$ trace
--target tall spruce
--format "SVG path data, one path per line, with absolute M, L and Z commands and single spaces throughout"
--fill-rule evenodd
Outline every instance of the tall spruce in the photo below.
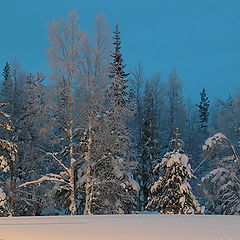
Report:
M 206 94 L 206 92 L 204 88 L 203 88 L 200 94 L 201 98 L 200 103 L 198 106 L 199 116 L 199 127 L 200 131 L 204 134 L 207 134 L 208 130 L 208 126 L 209 112 L 209 100 Z
M 130 73 L 125 73 L 124 69 L 126 65 L 124 64 L 123 63 L 122 55 L 120 51 L 121 47 L 120 35 L 120 31 L 118 29 L 118 25 L 116 25 L 116 28 L 114 32 L 114 38 L 113 36 L 114 41 L 113 43 L 115 48 L 111 55 L 113 59 L 111 63 L 111 69 L 110 73 L 111 83 L 110 89 L 108 90 L 108 94 L 109 96 L 115 104 L 122 106 L 124 106 L 126 102 L 127 94 L 128 96 L 127 90 L 126 90 L 128 86 L 127 83 L 128 82 L 126 78 L 129 74 Z
M 92 202 L 92 209 L 93 213 L 100 214 L 112 213 L 113 214 L 130 213 L 131 211 L 136 209 L 136 192 L 138 192 L 138 184 L 133 180 L 131 170 L 132 170 L 130 144 L 131 146 L 131 134 L 128 127 L 128 122 L 133 115 L 128 89 L 128 80 L 125 78 L 129 75 L 124 70 L 124 66 L 122 56 L 120 52 L 121 44 L 120 37 L 120 33 L 117 26 L 114 32 L 114 50 L 111 55 L 113 59 L 111 63 L 111 67 L 109 75 L 110 83 L 106 90 L 105 108 L 103 116 L 99 121 L 100 121 L 99 129 L 101 129 L 101 135 L 105 138 L 99 139 L 99 148 L 102 148 L 103 155 L 94 165 L 95 172 L 94 173 L 95 177 L 93 189 L 95 189 L 94 193 L 98 193 Z M 99 134 L 96 130 L 94 134 Z
M 121 47 L 120 35 L 120 31 L 118 30 L 118 26 L 117 24 L 114 32 L 113 43 L 115 48 L 111 55 L 113 59 L 111 63 L 111 70 L 109 75 L 110 79 L 110 85 L 107 89 L 106 104 L 106 109 L 107 109 L 105 118 L 109 124 L 110 130 L 111 135 L 116 139 L 114 141 L 116 145 L 114 149 L 109 149 L 110 152 L 116 156 L 113 157 L 123 157 L 123 155 L 126 155 L 129 150 L 129 141 L 130 135 L 129 131 L 127 127 L 127 119 L 132 115 L 130 106 L 129 101 L 129 95 L 127 91 L 128 86 L 127 82 L 129 81 L 125 78 L 130 74 L 124 71 L 125 66 L 123 63 L 122 55 L 120 51 Z

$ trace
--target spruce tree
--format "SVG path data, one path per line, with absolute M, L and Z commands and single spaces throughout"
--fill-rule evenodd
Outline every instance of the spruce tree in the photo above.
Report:
M 107 87 L 106 92 L 105 104 L 102 115 L 95 120 L 95 125 L 93 129 L 93 140 L 92 149 L 98 148 L 93 152 L 98 153 L 101 149 L 101 154 L 97 158 L 92 167 L 93 196 L 91 199 L 91 203 L 92 213 L 97 214 L 116 214 L 129 213 L 136 209 L 136 194 L 138 191 L 138 184 L 133 180 L 132 175 L 131 153 L 130 149 L 131 141 L 131 134 L 129 130 L 128 123 L 131 117 L 133 116 L 128 89 L 127 78 L 128 74 L 124 70 L 124 66 L 122 56 L 120 50 L 121 46 L 120 33 L 117 26 L 114 32 L 114 50 L 111 55 L 113 59 L 111 63 L 109 76 L 110 80 L 110 85 Z
M 209 100 L 206 94 L 206 92 L 204 88 L 200 94 L 201 98 L 200 103 L 198 106 L 199 118 L 199 127 L 200 131 L 204 134 L 207 134 L 208 130 L 208 126 L 209 110 Z
M 1 88 L 1 101 L 9 104 L 6 107 L 5 112 L 8 112 L 6 113 L 11 114 L 11 107 L 13 91 L 13 85 L 11 75 L 11 70 L 10 65 L 7 61 L 4 68 L 2 73 L 3 77 L 3 80 Z
M 153 85 L 147 83 L 145 88 L 143 100 L 143 117 L 142 121 L 143 121 L 141 129 L 142 129 L 140 145 L 140 151 L 141 179 L 141 195 L 140 199 L 142 204 L 142 206 L 146 206 L 149 195 L 150 189 L 154 181 L 153 171 L 153 167 L 158 160 L 159 153 L 158 148 L 157 120 L 156 100 L 153 95 Z
M 156 209 L 159 213 L 164 214 L 191 214 L 195 212 L 202 213 L 204 209 L 200 207 L 192 192 L 192 189 L 188 181 L 193 177 L 190 164 L 188 164 L 188 156 L 184 152 L 181 147 L 181 139 L 179 138 L 178 129 L 176 129 L 176 133 L 175 138 L 170 143 L 170 150 L 164 156 L 161 162 L 155 167 L 154 172 L 157 172 L 158 170 L 162 170 L 163 176 L 160 176 L 158 180 L 154 184 L 151 188 L 152 197 L 149 198 L 148 204 L 146 208 L 151 208 Z
M 131 110 L 131 106 L 129 103 L 129 95 L 127 91 L 127 84 L 128 80 L 125 78 L 130 74 L 125 73 L 124 69 L 125 65 L 123 63 L 122 55 L 120 51 L 121 48 L 120 33 L 117 25 L 114 32 L 113 43 L 115 48 L 111 55 L 113 59 L 111 63 L 111 70 L 109 74 L 110 80 L 110 85 L 107 89 L 106 104 L 106 113 L 104 117 L 106 122 L 109 127 L 109 131 L 114 140 L 113 141 L 114 147 L 108 149 L 114 157 L 125 157 L 129 151 L 130 133 L 127 125 L 127 121 L 133 115 Z
M 126 78 L 129 74 L 130 73 L 125 73 L 124 69 L 126 65 L 124 64 L 123 63 L 122 55 L 120 51 L 121 47 L 120 35 L 120 31 L 118 29 L 118 25 L 116 25 L 116 28 L 114 32 L 114 38 L 113 36 L 114 42 L 113 41 L 114 46 L 114 50 L 110 56 L 114 59 L 111 63 L 111 70 L 109 75 L 111 80 L 111 85 L 107 92 L 107 94 L 111 100 L 115 104 L 123 107 L 126 103 L 128 93 L 127 92 L 128 82 Z

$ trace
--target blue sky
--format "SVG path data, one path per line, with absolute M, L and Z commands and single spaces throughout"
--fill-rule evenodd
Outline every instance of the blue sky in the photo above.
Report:
M 112 28 L 117 22 L 121 31 L 123 56 L 128 70 L 132 70 L 140 60 L 147 76 L 159 70 L 165 82 L 169 72 L 175 64 L 184 86 L 184 95 L 191 98 L 195 101 L 199 101 L 199 93 L 204 86 L 210 98 L 225 98 L 230 94 L 236 93 L 236 88 L 240 88 L 240 78 L 239 74 L 240 66 L 240 0 L 234 0 L 120 0 L 90 0 L 86 1 L 76 0 L 0 0 L 0 66 L 2 70 L 6 60 L 16 58 L 25 70 L 33 73 L 40 72 L 47 73 L 47 57 L 44 52 L 48 48 L 47 31 L 47 23 L 53 19 L 57 20 L 61 17 L 65 17 L 75 8 L 80 16 L 79 23 L 87 31 L 91 30 L 96 14 L 103 13 Z

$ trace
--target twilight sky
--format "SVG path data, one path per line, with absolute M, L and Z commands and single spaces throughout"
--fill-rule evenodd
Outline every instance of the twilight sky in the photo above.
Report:
M 140 60 L 147 76 L 159 70 L 165 82 L 169 72 L 175 64 L 184 86 L 184 95 L 191 98 L 195 101 L 199 101 L 199 93 L 204 86 L 210 98 L 225 98 L 230 94 L 236 93 L 236 88 L 240 88 L 240 0 L 234 0 L 105 0 L 0 0 L 0 67 L 1 72 L 6 61 L 11 61 L 15 57 L 25 70 L 34 73 L 39 72 L 48 73 L 45 51 L 48 47 L 47 32 L 47 22 L 61 17 L 65 17 L 75 8 L 80 16 L 79 21 L 80 25 L 88 32 L 92 29 L 93 22 L 97 14 L 103 13 L 112 28 L 117 22 L 121 31 L 123 57 L 127 66 L 127 70 L 132 70 Z

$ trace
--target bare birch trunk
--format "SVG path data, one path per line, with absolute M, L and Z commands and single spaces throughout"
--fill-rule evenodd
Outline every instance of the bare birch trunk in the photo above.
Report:
M 71 211 L 71 215 L 75 215 L 76 213 L 75 194 L 75 185 L 74 170 L 75 160 L 73 157 L 73 129 L 72 110 L 72 79 L 70 79 L 69 96 L 69 132 L 68 130 L 70 144 L 70 148 L 69 152 L 70 156 L 70 188 L 71 186 L 70 192 L 71 190 L 70 196 L 70 200 L 71 202 L 69 210 Z
M 89 132 L 88 147 L 87 164 L 87 173 L 86 190 L 86 198 L 84 214 L 87 215 L 91 215 L 90 197 L 91 179 L 91 154 L 92 136 L 92 125 L 93 124 L 89 123 Z
M 93 194 L 91 190 L 91 159 L 92 141 L 92 136 L 93 120 L 94 114 L 95 96 L 95 78 L 94 81 L 94 91 L 92 96 L 91 92 L 90 90 L 89 97 L 90 110 L 89 119 L 89 131 L 88 146 L 87 165 L 87 171 L 86 190 L 86 200 L 84 214 L 87 215 L 91 215 L 91 195 Z

